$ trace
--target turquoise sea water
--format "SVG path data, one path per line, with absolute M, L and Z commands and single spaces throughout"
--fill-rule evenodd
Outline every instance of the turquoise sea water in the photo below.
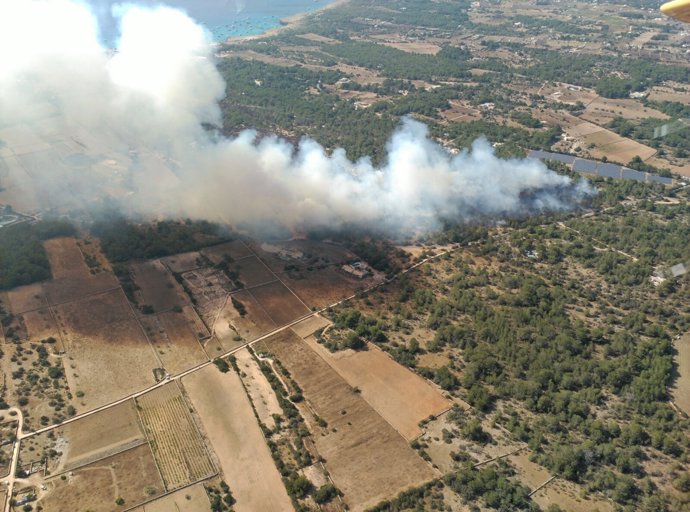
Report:
M 321 8 L 333 2 L 333 0 L 168 0 L 163 2 L 152 0 L 140 0 L 135 3 L 142 5 L 160 5 L 161 3 L 184 10 L 193 18 L 209 29 L 215 41 L 222 41 L 232 36 L 258 35 L 272 28 L 279 26 L 282 18 L 305 12 L 310 12 Z M 90 0 L 90 4 L 99 17 L 101 23 L 102 39 L 111 46 L 117 39 L 117 25 L 111 14 L 112 6 L 122 2 L 122 0 Z

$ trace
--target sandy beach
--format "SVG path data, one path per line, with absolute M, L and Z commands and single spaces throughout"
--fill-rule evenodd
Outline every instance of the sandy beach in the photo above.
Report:
M 346 4 L 350 0 L 337 0 L 316 10 L 299 13 L 280 19 L 280 26 L 269 29 L 260 34 L 241 36 L 233 36 L 226 39 L 224 43 L 229 44 L 240 42 L 256 40 L 275 36 L 286 30 L 294 28 L 301 25 L 309 16 L 323 12 Z

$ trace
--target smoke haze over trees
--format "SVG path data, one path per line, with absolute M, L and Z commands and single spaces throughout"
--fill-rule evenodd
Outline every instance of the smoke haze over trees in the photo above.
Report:
M 491 146 L 480 138 L 470 150 L 453 156 L 430 138 L 425 125 L 406 118 L 388 142 L 385 163 L 377 168 L 367 157 L 352 163 L 341 148 L 330 152 L 307 138 L 296 147 L 274 136 L 257 141 L 255 132 L 245 131 L 232 140 L 211 134 L 201 126 L 219 126 L 221 117 L 218 105 L 227 87 L 217 71 L 206 31 L 183 12 L 167 7 L 120 6 L 114 10 L 121 31 L 117 52 L 111 54 L 100 44 L 98 17 L 82 4 L 68 0 L 27 1 L 11 0 L 0 5 L 0 114 L 6 126 L 74 139 L 82 133 L 84 154 L 71 155 L 56 165 L 38 166 L 32 182 L 21 185 L 40 189 L 38 195 L 59 203 L 64 188 L 65 204 L 97 204 L 107 197 L 125 213 L 151 218 L 180 217 L 221 221 L 253 232 L 276 226 L 293 230 L 375 225 L 392 233 L 412 233 L 439 227 L 442 220 L 467 221 L 488 216 L 508 216 L 571 208 L 592 192 L 584 182 L 576 183 L 553 172 L 537 161 L 497 158 Z M 105 161 L 118 172 L 111 172 L 101 164 Z

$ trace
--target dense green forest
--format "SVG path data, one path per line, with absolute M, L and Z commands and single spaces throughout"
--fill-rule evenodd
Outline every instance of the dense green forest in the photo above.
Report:
M 23 223 L 1 228 L 0 233 L 0 289 L 8 289 L 52 278 L 49 262 L 42 244 L 45 240 L 57 237 L 72 235 L 75 231 L 73 225 L 68 222 L 60 220 L 46 220 L 33 224 Z
M 205 221 L 161 221 L 153 224 L 135 223 L 123 218 L 118 218 L 100 221 L 94 224 L 91 229 L 94 235 L 100 238 L 103 251 L 112 263 L 121 263 L 137 259 L 151 259 L 191 251 L 230 240 L 230 236 L 223 233 L 218 225 Z
M 690 211 L 685 193 L 677 204 L 657 202 L 659 187 L 633 182 L 602 180 L 597 206 L 606 210 L 594 216 L 569 218 L 560 216 L 512 221 L 510 232 L 499 238 L 477 227 L 453 228 L 467 231 L 465 241 L 472 241 L 472 248 L 451 256 L 354 303 L 331 312 L 334 327 L 321 339 L 332 351 L 347 348 L 357 338 L 377 344 L 397 360 L 470 403 L 477 413 L 456 416 L 460 430 L 479 442 L 487 442 L 476 418 L 502 425 L 517 440 L 528 444 L 534 460 L 560 477 L 582 485 L 587 493 L 601 493 L 626 510 L 684 510 L 677 498 L 659 491 L 646 463 L 650 460 L 676 460 L 679 468 L 690 454 L 690 442 L 686 435 L 690 423 L 669 406 L 669 389 L 675 379 L 672 336 L 690 329 L 689 280 L 671 280 L 656 288 L 648 281 L 654 269 L 690 259 Z M 466 468 L 448 475 L 444 481 L 469 502 L 481 496 L 489 507 L 501 510 L 509 504 L 493 499 L 497 496 L 521 498 L 519 490 L 497 491 L 501 477 Z M 378 510 L 407 510 L 411 503 L 431 503 L 435 494 L 433 486 L 404 494 L 390 503 L 380 505 Z M 422 355 L 434 353 L 450 355 L 448 365 L 430 368 L 420 363 Z M 431 329 L 432 339 L 409 338 L 417 329 Z M 518 509 L 526 509 L 524 501 L 511 504 Z M 477 483 L 490 476 L 490 486 Z M 680 470 L 672 477 L 682 480 L 684 473 Z

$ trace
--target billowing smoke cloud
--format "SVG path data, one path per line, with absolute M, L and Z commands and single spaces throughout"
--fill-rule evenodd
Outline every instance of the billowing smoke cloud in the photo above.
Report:
M 88 6 L 74 0 L 3 0 L 0 7 L 0 153 L 4 160 L 4 187 L 17 198 L 30 196 L 37 205 L 61 208 L 82 208 L 108 198 L 128 213 L 152 217 L 162 216 L 204 218 L 254 229 L 274 225 L 296 230 L 320 227 L 373 226 L 409 233 L 438 226 L 439 219 L 470 220 L 478 216 L 498 216 L 571 208 L 592 191 L 583 182 L 575 184 L 533 160 L 503 160 L 496 157 L 487 141 L 478 140 L 469 151 L 452 156 L 429 138 L 425 125 L 406 119 L 389 141 L 387 165 L 376 169 L 367 158 L 352 163 L 340 148 L 329 155 L 319 144 L 306 139 L 296 148 L 279 138 L 256 139 L 256 134 L 248 131 L 231 140 L 210 136 L 201 125 L 220 123 L 219 102 L 226 88 L 215 67 L 207 32 L 180 11 L 165 7 L 145 8 L 125 4 L 113 9 L 122 29 L 116 52 L 108 52 L 99 42 L 99 26 Z

